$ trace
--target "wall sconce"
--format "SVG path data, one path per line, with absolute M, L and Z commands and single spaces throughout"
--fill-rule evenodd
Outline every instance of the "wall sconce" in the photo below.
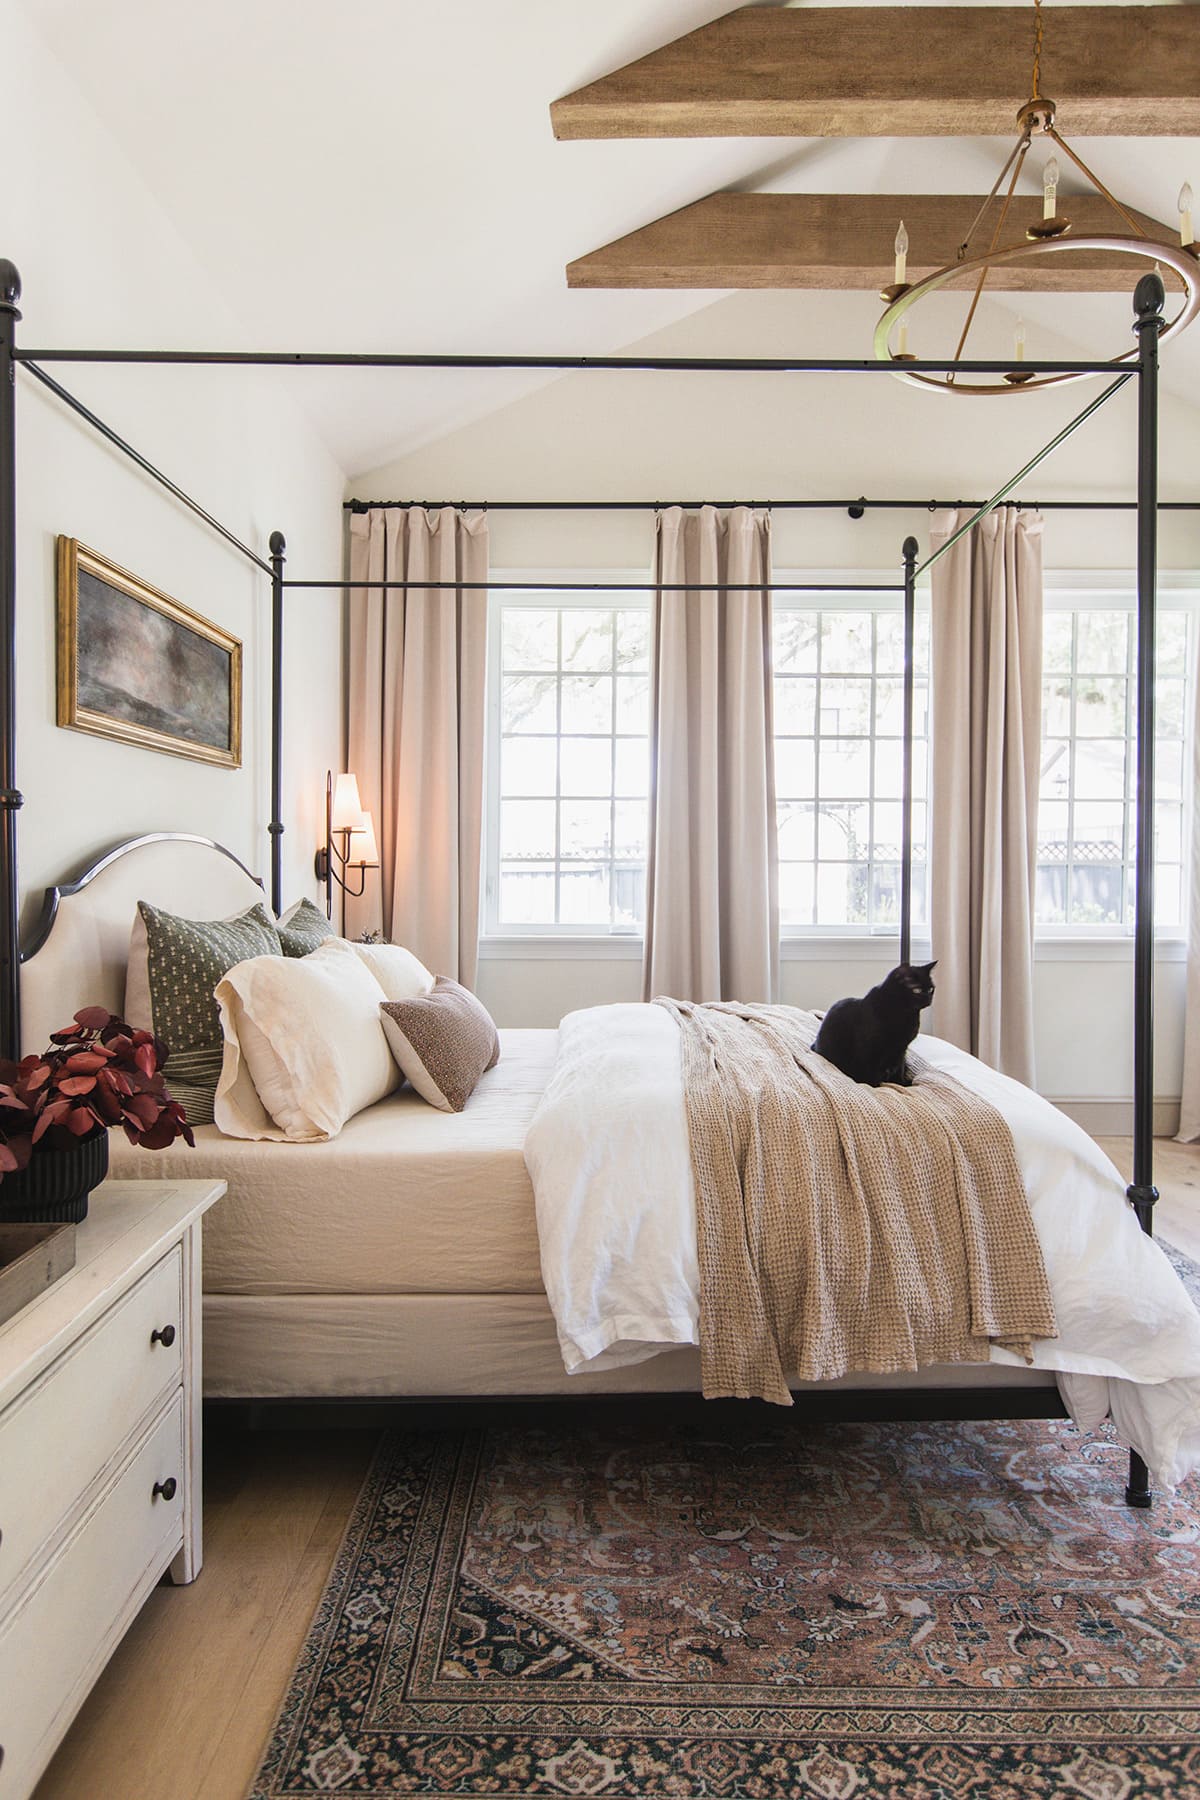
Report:
M 380 866 L 372 815 L 363 809 L 355 774 L 339 772 L 335 785 L 332 772 L 327 770 L 325 843 L 315 854 L 316 878 L 327 885 L 327 917 L 332 918 L 332 890 L 335 883 L 350 897 L 361 897 L 365 890 L 366 869 Z M 358 869 L 360 878 L 358 887 L 349 886 L 347 877 L 351 869 Z

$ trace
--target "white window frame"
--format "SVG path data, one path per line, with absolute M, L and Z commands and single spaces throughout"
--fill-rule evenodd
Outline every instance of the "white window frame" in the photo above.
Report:
M 1120 610 L 1136 615 L 1136 571 L 1046 571 L 1044 579 L 1044 613 L 1075 610 L 1088 601 L 1109 610 Z M 1186 677 L 1189 688 L 1200 676 L 1197 653 L 1200 636 L 1200 575 L 1189 571 L 1159 570 L 1157 580 L 1158 612 L 1178 611 L 1190 614 L 1191 624 Z M 1034 922 L 1035 947 L 1094 946 L 1110 943 L 1122 950 L 1133 945 L 1133 923 L 1082 924 L 1077 922 L 1042 923 Z M 1155 927 L 1155 942 L 1160 945 L 1184 944 L 1187 934 L 1187 874 L 1189 855 L 1189 823 L 1193 806 L 1193 761 L 1190 722 L 1195 713 L 1195 695 L 1192 691 L 1189 714 L 1185 715 L 1183 738 L 1182 862 L 1184 883 L 1181 923 Z M 1133 721 L 1136 699 L 1132 673 L 1129 704 Z M 1131 730 L 1128 740 L 1131 746 L 1136 745 L 1136 734 Z M 1130 821 L 1135 802 L 1129 797 Z
M 590 611 L 611 606 L 640 607 L 649 613 L 652 598 L 646 568 L 612 570 L 492 569 L 492 579 L 514 585 L 488 595 L 487 690 L 483 851 L 481 862 L 480 921 L 480 952 L 484 959 L 514 952 L 520 959 L 558 956 L 566 952 L 598 960 L 641 960 L 643 941 L 642 931 L 602 930 L 591 924 L 502 924 L 498 918 L 499 876 L 501 701 L 501 615 L 504 604 L 522 603 L 521 584 L 536 583 L 540 586 L 526 590 L 529 604 Z M 561 581 L 564 585 L 586 581 L 600 584 L 575 592 L 545 586 Z M 621 591 L 631 583 L 641 584 L 636 592 Z
M 888 613 L 903 618 L 904 601 L 901 574 L 894 568 L 879 570 L 775 570 L 771 576 L 778 608 L 780 591 L 795 583 L 799 610 Z M 898 923 L 824 925 L 787 923 L 780 926 L 781 953 L 785 960 L 809 960 L 805 946 L 864 946 L 866 958 L 877 958 L 882 943 L 899 937 Z M 929 613 L 930 592 L 927 580 L 916 587 L 916 614 Z M 920 950 L 928 939 L 928 926 L 920 926 L 913 938 L 914 948 Z M 849 583 L 866 590 L 886 584 L 896 586 L 897 592 L 845 591 Z M 874 734 L 868 739 L 874 755 Z M 926 824 L 928 832 L 928 808 L 926 800 Z

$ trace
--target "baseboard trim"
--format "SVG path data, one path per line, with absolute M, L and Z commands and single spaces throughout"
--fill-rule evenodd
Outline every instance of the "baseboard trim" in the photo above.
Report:
M 1056 1106 L 1092 1136 L 1131 1136 L 1133 1129 L 1133 1103 L 1131 1098 L 1082 1098 L 1046 1096 Z M 1153 1132 L 1156 1137 L 1174 1137 L 1179 1129 L 1180 1099 L 1170 1097 L 1156 1097 L 1153 1104 Z

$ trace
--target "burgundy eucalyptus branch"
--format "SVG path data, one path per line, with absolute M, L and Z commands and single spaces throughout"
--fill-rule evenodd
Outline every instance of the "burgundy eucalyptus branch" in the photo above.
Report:
M 167 1046 L 150 1032 L 133 1028 L 103 1007 L 88 1007 L 76 1012 L 74 1024 L 51 1034 L 51 1045 L 42 1055 L 30 1055 L 17 1062 L 0 1059 L 0 1176 L 25 1168 L 37 1148 L 60 1149 L 95 1130 L 121 1126 L 130 1142 L 152 1149 L 164 1148 L 180 1136 L 195 1145 L 183 1107 L 170 1097 L 162 1071 L 168 1059 Z

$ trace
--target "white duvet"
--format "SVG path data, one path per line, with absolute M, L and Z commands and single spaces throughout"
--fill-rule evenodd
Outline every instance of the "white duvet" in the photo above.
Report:
M 599 1371 L 644 1359 L 672 1346 L 698 1344 L 698 1283 L 695 1210 L 676 1023 L 663 1007 L 626 1003 L 570 1013 L 560 1028 L 558 1061 L 526 1136 L 525 1155 L 535 1193 L 543 1277 L 567 1372 Z M 1061 1335 L 1034 1345 L 1034 1366 L 1055 1372 L 1065 1405 L 1081 1430 L 1093 1430 L 1109 1413 L 1123 1439 L 1143 1456 L 1157 1484 L 1172 1487 L 1200 1464 L 1200 1316 L 1162 1250 L 1141 1231 L 1116 1168 L 1081 1129 L 1036 1093 L 938 1038 L 921 1036 L 914 1049 L 997 1107 L 1011 1128 L 1046 1266 Z M 992 1363 L 1024 1366 L 1015 1354 L 993 1347 Z

